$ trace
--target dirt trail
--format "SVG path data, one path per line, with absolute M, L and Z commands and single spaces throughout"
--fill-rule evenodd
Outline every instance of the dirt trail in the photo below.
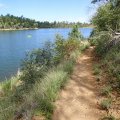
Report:
M 97 120 L 100 118 L 101 118 L 102 113 L 101 112 L 98 108 L 98 102 L 99 98 L 98 96 L 96 84 L 97 84 L 95 76 L 93 75 L 92 64 L 93 66 L 92 58 L 92 54 L 93 48 L 91 47 L 88 49 L 87 49 L 83 55 L 79 57 L 73 73 L 71 77 L 71 79 L 64 89 L 61 92 L 59 98 L 56 102 L 56 104 L 55 102 L 56 108 L 54 112 L 52 120 Z

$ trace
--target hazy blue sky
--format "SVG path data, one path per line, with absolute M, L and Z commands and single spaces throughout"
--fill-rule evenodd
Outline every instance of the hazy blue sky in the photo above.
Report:
M 25 17 L 32 18 L 41 21 L 49 21 L 51 22 L 56 20 L 57 21 L 61 21 L 78 22 L 76 21 L 84 22 L 88 22 L 89 18 L 90 18 L 92 13 L 96 10 L 94 8 L 91 4 L 91 0 L 0 0 L 0 14 L 2 14 L 4 15 L 8 13 L 19 16 L 23 15 Z M 92 8 L 90 7 L 92 6 Z

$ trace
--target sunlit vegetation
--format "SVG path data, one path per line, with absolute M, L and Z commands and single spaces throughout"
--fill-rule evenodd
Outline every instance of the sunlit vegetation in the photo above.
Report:
M 15 16 L 8 14 L 7 15 L 3 16 L 5 15 L 1 15 L 0 18 L 0 29 L 21 29 L 30 28 L 28 29 L 37 28 L 71 28 L 75 25 L 77 24 L 79 28 L 80 27 L 88 27 L 92 25 L 87 23 L 83 23 L 77 22 L 78 23 L 72 22 L 64 22 L 66 21 L 60 22 L 55 22 L 57 21 L 51 22 L 46 21 L 42 22 L 37 21 L 27 18 L 26 18 L 22 16 L 18 17 L 19 16 Z
M 39 114 L 39 115 L 43 116 L 47 119 L 51 119 L 52 114 L 54 109 L 54 103 L 58 96 L 58 92 L 59 92 L 61 88 L 63 88 L 73 70 L 74 65 L 76 61 L 77 56 L 84 50 L 89 46 L 87 42 L 84 43 L 82 40 L 82 36 L 78 29 L 78 26 L 74 26 L 72 30 L 69 34 L 69 37 L 66 39 L 59 35 L 56 36 L 56 40 L 54 44 L 52 44 L 49 42 L 46 43 L 44 48 L 40 49 L 34 50 L 26 55 L 26 57 L 23 62 L 21 71 L 20 75 L 0 84 L 0 118 L 1 120 L 26 119 L 30 120 L 34 116 Z
M 120 91 L 120 33 L 119 35 L 120 29 L 120 0 L 106 0 L 103 5 L 99 7 L 96 13 L 93 17 L 91 21 L 95 26 L 95 28 L 91 34 L 90 41 L 91 45 L 97 46 L 95 48 L 95 55 L 96 57 L 99 61 L 99 69 L 97 68 L 95 68 L 95 74 L 97 74 L 98 75 L 100 70 L 102 71 L 102 75 L 101 73 L 100 76 L 104 75 L 108 76 L 104 79 L 108 79 L 104 82 L 104 86 L 100 91 L 103 96 L 108 99 L 103 100 L 100 105 L 104 109 L 109 110 L 112 105 L 112 103 L 111 99 L 117 98 L 120 96 L 115 95 L 112 93 L 113 91 L 118 93 L 119 95 Z M 106 117 L 105 117 L 102 119 L 109 120 L 113 120 L 116 118 L 111 115 Z M 98 0 L 93 0 L 92 3 L 102 2 L 102 0 L 96 1 Z M 101 82 L 103 82 L 102 80 Z M 117 100 L 116 102 L 118 102 Z

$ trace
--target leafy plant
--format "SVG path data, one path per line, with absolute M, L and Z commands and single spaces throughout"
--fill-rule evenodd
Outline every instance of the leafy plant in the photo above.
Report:
M 101 71 L 99 67 L 99 65 L 94 65 L 93 70 L 94 70 L 93 74 L 95 75 L 99 75 Z
M 103 110 L 107 110 L 111 107 L 112 103 L 112 100 L 110 99 L 103 99 L 105 100 L 101 101 L 100 105 Z
M 112 91 L 112 87 L 111 86 L 107 86 L 101 89 L 101 94 L 104 95 L 108 95 L 106 96 L 110 95 L 111 91 Z

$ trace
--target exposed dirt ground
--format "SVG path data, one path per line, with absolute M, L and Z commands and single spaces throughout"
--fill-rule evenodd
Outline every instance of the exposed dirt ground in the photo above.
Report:
M 98 104 L 99 98 L 99 96 L 97 92 L 99 88 L 97 88 L 97 82 L 95 77 L 93 74 L 93 59 L 92 57 L 93 47 L 90 47 L 90 48 L 86 50 L 84 54 L 79 57 L 73 73 L 71 77 L 71 80 L 67 83 L 66 87 L 62 90 L 61 90 L 59 98 L 56 102 L 56 104 L 55 102 L 56 108 L 53 115 L 53 120 L 100 120 L 98 119 L 102 117 L 102 112 L 99 108 Z

